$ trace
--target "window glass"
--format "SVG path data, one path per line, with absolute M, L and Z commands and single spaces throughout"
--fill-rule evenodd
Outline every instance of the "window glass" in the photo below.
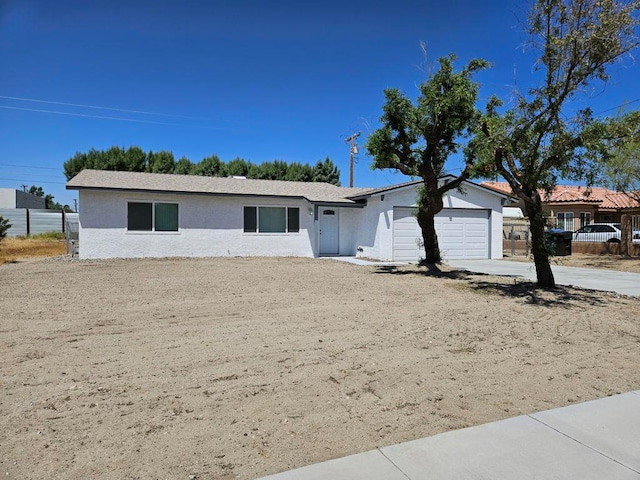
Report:
M 155 231 L 178 231 L 178 204 L 172 203 L 155 203 Z
M 244 232 L 257 232 L 257 207 L 244 207 Z
M 128 230 L 135 231 L 152 231 L 152 203 L 128 202 L 127 225 Z
M 573 212 L 561 212 L 557 214 L 557 228 L 565 230 L 574 230 L 573 225 L 573 221 L 574 217 Z
M 299 232 L 299 222 L 300 224 L 299 215 L 299 208 L 288 208 L 288 232 Z
M 584 226 L 588 225 L 591 221 L 591 213 L 589 212 L 581 212 L 580 215 L 580 221 L 581 227 Z
M 286 232 L 286 209 L 281 207 L 259 207 L 258 218 L 259 223 L 258 227 L 260 233 L 282 233 Z
M 300 209 L 297 207 L 263 207 L 245 206 L 243 210 L 244 220 L 244 232 L 255 233 L 298 233 L 300 229 Z

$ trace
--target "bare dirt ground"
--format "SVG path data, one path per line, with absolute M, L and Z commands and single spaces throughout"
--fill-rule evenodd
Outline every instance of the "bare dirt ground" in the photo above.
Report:
M 110 261 L 29 260 L 0 266 L 0 353 L 0 474 L 7 479 L 131 479 L 135 478 L 208 479 L 251 478 L 446 431 L 640 388 L 640 306 L 637 299 L 564 288 L 550 294 L 512 280 L 450 272 L 436 276 L 415 267 L 361 267 L 329 260 L 255 258 Z
M 590 268 L 607 269 L 628 272 L 640 273 L 640 257 L 627 257 L 616 255 L 574 254 L 567 256 L 551 257 L 551 265 L 556 265 L 573 267 Z M 506 255 L 504 259 L 515 261 L 527 262 L 533 264 L 533 260 L 531 256 L 519 255 L 510 256 Z

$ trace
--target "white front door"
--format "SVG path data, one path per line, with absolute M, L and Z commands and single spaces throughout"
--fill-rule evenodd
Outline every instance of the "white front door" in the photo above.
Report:
M 335 208 L 329 208 L 321 207 L 319 210 L 319 251 L 320 255 L 339 254 L 339 229 L 338 210 Z

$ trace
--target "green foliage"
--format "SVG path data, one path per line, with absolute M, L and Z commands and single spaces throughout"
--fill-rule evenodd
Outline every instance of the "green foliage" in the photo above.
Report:
M 249 171 L 249 163 L 243 159 L 238 157 L 228 162 L 226 166 L 226 171 L 228 176 L 247 176 Z
M 204 176 L 214 176 L 218 177 L 227 176 L 226 168 L 223 162 L 219 159 L 217 155 L 213 155 L 203 159 L 202 161 L 197 164 L 194 164 L 192 169 L 190 173 L 192 174 Z
M 254 179 L 284 180 L 310 182 L 328 182 L 339 186 L 340 171 L 327 156 L 324 162 L 320 161 L 313 167 L 295 162 L 290 165 L 280 159 L 260 164 L 254 164 L 238 157 L 225 164 L 217 155 L 208 156 L 196 163 L 183 156 L 175 163 L 173 153 L 166 151 L 145 153 L 141 148 L 133 146 L 126 149 L 115 146 L 105 151 L 100 151 L 93 149 L 86 153 L 77 153 L 63 164 L 64 174 L 68 180 L 84 169 L 112 170 L 160 173 L 169 173 L 185 175 L 216 176 L 214 177 L 243 176 Z
M 63 210 L 68 213 L 72 213 L 74 211 L 67 205 L 63 205 L 55 201 L 53 195 L 45 193 L 42 187 L 38 186 L 31 186 L 27 193 L 29 193 L 40 197 L 44 197 L 45 201 L 45 208 L 53 210 Z
M 534 68 L 542 72 L 543 81 L 525 93 L 515 92 L 516 98 L 515 104 L 505 112 L 500 111 L 501 101 L 496 98 L 491 99 L 487 108 L 487 114 L 479 126 L 478 134 L 470 146 L 471 156 L 479 159 L 484 173 L 494 172 L 505 178 L 516 195 L 524 202 L 531 224 L 533 251 L 539 285 L 545 287 L 555 286 L 544 241 L 542 206 L 539 190 L 550 190 L 556 185 L 558 177 L 593 182 L 598 167 L 609 155 L 607 148 L 610 126 L 594 118 L 589 108 L 573 114 L 568 103 L 595 81 L 606 81 L 609 77 L 607 68 L 638 45 L 638 37 L 640 0 L 625 1 L 615 0 L 536 0 L 529 16 L 530 46 L 540 54 Z
M 308 182 L 312 181 L 313 177 L 313 168 L 309 165 L 295 162 L 290 164 L 285 176 L 284 180 L 291 181 Z M 338 182 L 339 180 L 339 173 L 338 175 Z
M 194 166 L 192 162 L 187 158 L 183 156 L 176 162 L 174 172 L 175 174 L 184 175 L 188 175 L 194 173 Z
M 35 195 L 39 197 L 44 197 L 44 191 L 42 187 L 31 186 L 28 191 L 29 194 Z
M 6 237 L 8 229 L 11 228 L 12 224 L 10 224 L 8 219 L 6 219 L 1 216 L 0 217 L 0 242 Z
M 444 165 L 450 154 L 458 152 L 461 146 L 460 141 L 465 135 L 472 124 L 480 115 L 475 106 L 479 85 L 471 80 L 471 76 L 476 72 L 489 66 L 488 62 L 480 59 L 473 60 L 459 72 L 453 72 L 454 54 L 452 54 L 439 60 L 440 69 L 419 86 L 420 93 L 415 104 L 397 89 L 387 89 L 384 93 L 386 102 L 383 108 L 384 113 L 381 119 L 383 126 L 372 134 L 366 144 L 367 151 L 374 157 L 373 168 L 379 169 L 392 168 L 410 176 L 437 177 L 444 173 Z
M 613 189 L 627 193 L 631 197 L 640 202 L 640 112 L 632 112 L 614 120 L 609 126 L 615 129 L 611 132 L 610 155 L 603 164 L 604 170 L 604 181 Z
M 175 169 L 175 162 L 174 158 L 173 153 L 164 150 L 154 154 L 151 150 L 147 155 L 147 172 L 154 173 L 173 173 Z
M 312 182 L 323 182 L 330 183 L 335 185 L 340 186 L 340 173 L 338 168 L 332 162 L 329 157 L 326 157 L 324 161 L 318 161 L 314 167 L 312 173 Z
M 419 95 L 415 104 L 397 89 L 389 89 L 384 92 L 386 101 L 381 119 L 382 126 L 369 137 L 366 146 L 368 153 L 374 157 L 373 169 L 395 169 L 408 176 L 419 177 L 424 181 L 419 195 L 417 217 L 422 230 L 427 263 L 437 263 L 441 260 L 433 218 L 443 207 L 443 196 L 448 191 L 460 187 L 461 183 L 474 174 L 474 165 L 470 157 L 466 156 L 465 167 L 458 177 L 445 184 L 439 184 L 438 180 L 445 172 L 445 164 L 450 155 L 459 151 L 464 147 L 462 142 L 481 116 L 476 107 L 479 84 L 471 80 L 474 73 L 489 67 L 488 61 L 480 59 L 471 60 L 460 72 L 455 72 L 453 66 L 454 54 L 439 59 L 439 69 L 419 86 Z

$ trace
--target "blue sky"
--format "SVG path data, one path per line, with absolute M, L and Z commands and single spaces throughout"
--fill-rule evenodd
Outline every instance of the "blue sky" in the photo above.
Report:
M 349 150 L 343 139 L 355 132 L 362 132 L 355 172 L 355 186 L 380 186 L 407 180 L 389 171 L 372 171 L 363 146 L 369 133 L 378 126 L 385 88 L 396 87 L 415 98 L 417 84 L 426 79 L 429 65 L 450 52 L 457 54 L 459 67 L 471 58 L 482 57 L 493 63 L 493 68 L 475 77 L 481 82 L 481 103 L 493 93 L 508 99 L 513 87 L 524 89 L 535 83 L 531 56 L 521 49 L 528 2 L 507 0 L 393 1 L 308 2 L 276 1 L 70 1 L 0 0 L 0 187 L 20 188 L 21 184 L 40 185 L 58 201 L 72 205 L 77 192 L 65 190 L 61 165 L 78 151 L 136 145 L 148 151 L 171 150 L 177 159 L 184 155 L 195 162 L 214 153 L 226 162 L 238 156 L 255 163 L 276 159 L 312 163 L 329 156 L 341 169 L 343 186 L 349 183 Z M 589 106 L 598 113 L 638 99 L 639 66 L 629 61 L 613 68 L 611 81 L 585 92 L 576 107 Z M 453 158 L 448 168 L 455 174 L 461 163 Z M 422 41 L 428 47 L 426 60 L 419 46 Z

